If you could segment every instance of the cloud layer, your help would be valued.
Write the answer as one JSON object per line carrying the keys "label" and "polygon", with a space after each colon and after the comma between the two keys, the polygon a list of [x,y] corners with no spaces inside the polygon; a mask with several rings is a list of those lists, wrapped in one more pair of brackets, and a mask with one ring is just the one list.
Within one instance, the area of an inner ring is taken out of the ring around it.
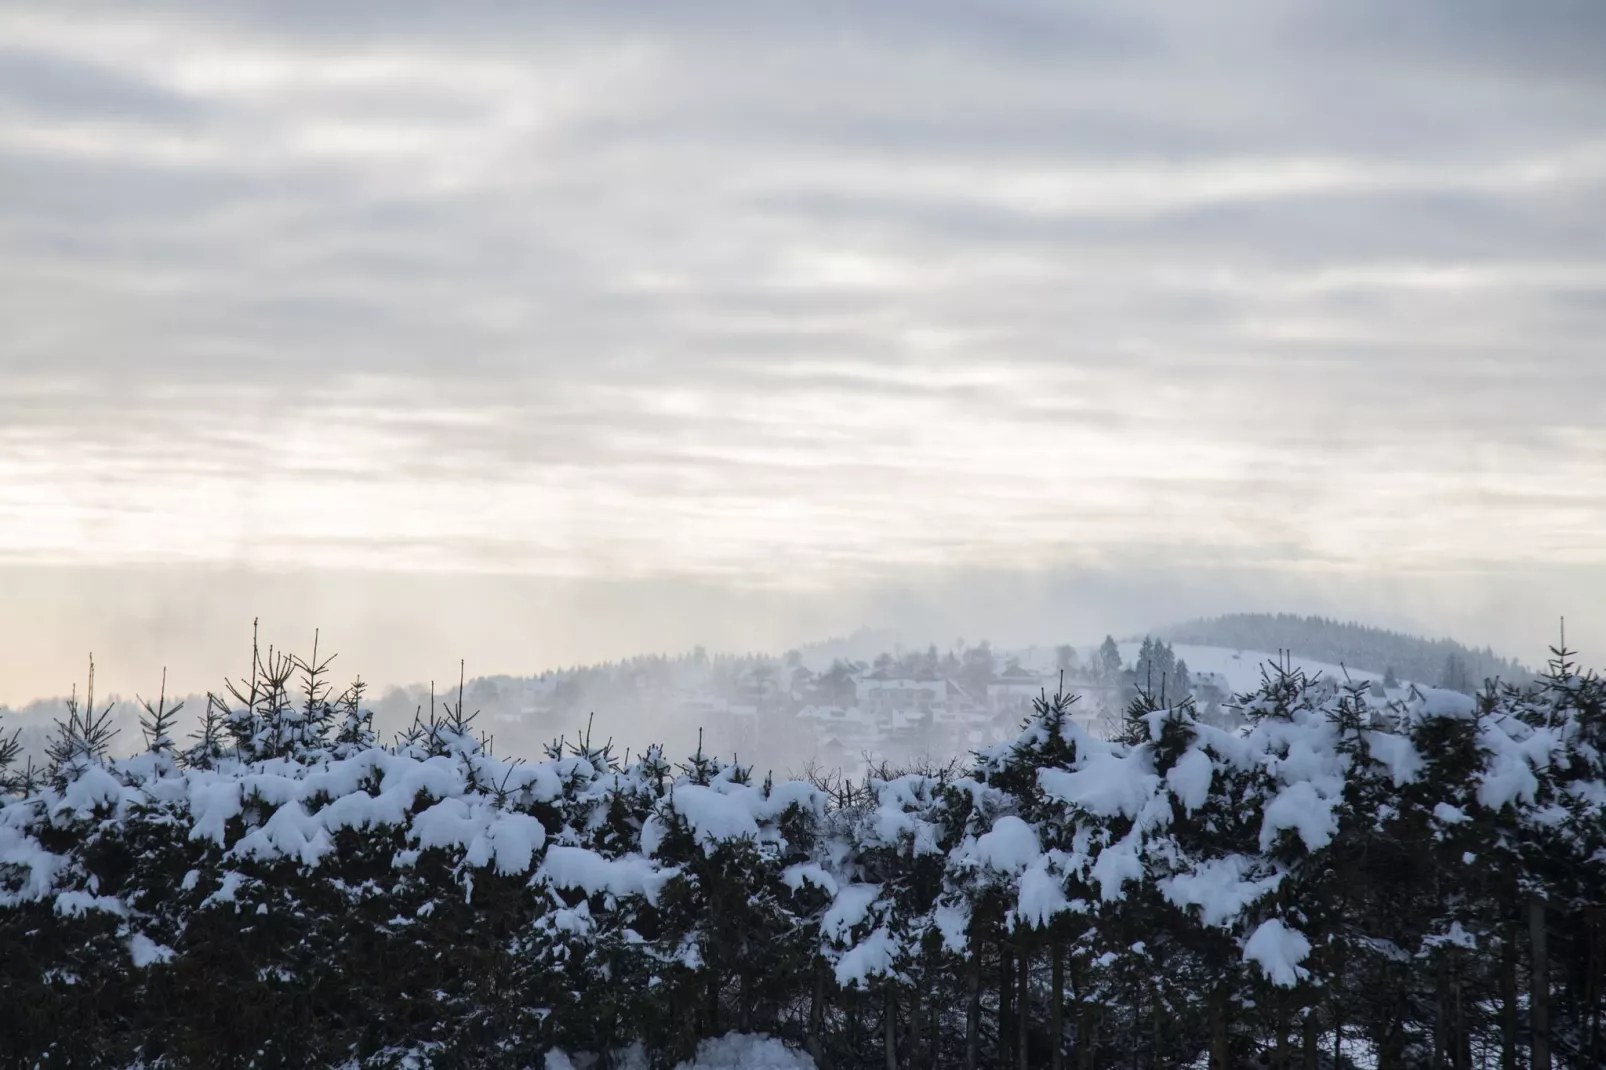
{"label": "cloud layer", "polygon": [[1602,565],[1606,531],[1606,18],[1599,4],[1254,3],[1220,7],[923,2],[873,5],[275,5],[247,13],[209,5],[0,11],[0,561],[16,567],[174,563],[519,573],[570,579],[672,577],[820,590],[927,570],[1083,569],[1126,560],[1366,574]]}

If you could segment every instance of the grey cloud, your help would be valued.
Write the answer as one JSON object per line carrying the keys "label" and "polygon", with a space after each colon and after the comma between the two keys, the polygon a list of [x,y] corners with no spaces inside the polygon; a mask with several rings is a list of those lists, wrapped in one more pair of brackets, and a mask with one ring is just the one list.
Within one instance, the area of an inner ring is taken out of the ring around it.
{"label": "grey cloud", "polygon": [[[1019,552],[1036,570],[1174,536],[1196,567],[1443,555],[1462,563],[1580,551],[1606,514],[1548,481],[1546,458],[1592,489],[1604,470],[1587,437],[1605,424],[1606,234],[1598,207],[1606,185],[1596,11],[1566,5],[1513,18],[1501,5],[1249,4],[1227,11],[1148,3],[1106,8],[945,2],[878,5],[388,5],[383,11],[326,5],[106,7],[84,27],[40,9],[0,60],[0,174],[0,473],[0,521],[60,524],[0,555],[128,553],[93,532],[122,530],[95,509],[142,509],[130,486],[144,479],[203,536],[185,553],[414,557],[488,571],[611,568],[634,552],[687,556],[639,561],[643,573],[694,568],[761,584],[783,558],[867,585],[918,559],[977,569]],[[315,487],[334,498],[415,485],[496,532],[420,518],[397,498],[363,499],[406,530],[298,526],[268,483]],[[184,488],[252,506],[259,531],[229,528]],[[132,25],[163,44],[156,54],[90,32]],[[1532,534],[1510,517],[1521,503],[1558,521]]]}
{"label": "grey cloud", "polygon": [[1442,66],[1482,73],[1501,72],[1528,83],[1569,88],[1606,78],[1599,62],[1600,49],[1606,41],[1606,12],[1589,0],[1558,0],[1519,8],[1493,0],[1474,0],[1468,3],[1400,6],[1377,0],[1360,3],[1310,6],[1312,16],[1304,20],[1298,40],[1307,47],[1327,47],[1391,57],[1401,64]]}
{"label": "grey cloud", "polygon": [[635,37],[647,34],[749,43],[776,39],[848,47],[860,42],[950,45],[968,51],[981,50],[1014,57],[1035,54],[1060,58],[1070,53],[1090,60],[1151,52],[1158,39],[1141,21],[1099,6],[1008,0],[982,8],[956,0],[896,0],[869,8],[843,0],[798,9],[787,5],[751,5],[734,0],[712,3],[665,5],[636,0],[591,5],[581,21],[562,4],[508,4],[486,0],[446,11],[427,3],[397,3],[380,12],[303,2],[286,3],[270,15],[241,8],[226,12],[201,4],[198,10],[255,33],[301,39],[316,37],[352,46],[387,41],[424,39],[493,47],[505,41],[552,33]]}
{"label": "grey cloud", "polygon": [[93,118],[99,120],[137,118],[179,122],[194,117],[202,109],[194,99],[166,90],[148,80],[78,58],[66,57],[0,45],[0,111],[32,119]]}

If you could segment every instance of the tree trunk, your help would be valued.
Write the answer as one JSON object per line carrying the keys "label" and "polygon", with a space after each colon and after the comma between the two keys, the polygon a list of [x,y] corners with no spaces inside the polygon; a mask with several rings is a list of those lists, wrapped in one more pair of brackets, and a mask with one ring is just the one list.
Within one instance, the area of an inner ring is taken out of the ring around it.
{"label": "tree trunk", "polygon": [[1151,1029],[1149,1063],[1151,1070],[1161,1066],[1161,1057],[1163,1034],[1164,1008],[1158,992],[1157,991],[1151,1003]]}
{"label": "tree trunk", "polygon": [[1031,1008],[1029,994],[1029,976],[1030,950],[1024,945],[1017,956],[1018,990],[1015,1003],[1017,1028],[1016,1035],[1016,1058],[1017,1070],[1030,1070],[1028,1063],[1029,1055],[1028,1048]]}
{"label": "tree trunk", "polygon": [[709,970],[705,1000],[706,1030],[705,1035],[710,1037],[719,1035],[720,996],[721,981],[717,966]]}
{"label": "tree trunk", "polygon": [[1129,1065],[1132,1070],[1138,1070],[1140,1049],[1139,1034],[1142,1005],[1142,992],[1135,987],[1131,993],[1131,1028],[1129,1040]]}
{"label": "tree trunk", "polygon": [[1546,929],[1547,925],[1545,901],[1536,895],[1529,899],[1529,927],[1531,966],[1530,1001],[1532,1040],[1530,1070],[1552,1070],[1550,1026],[1550,980]]}
{"label": "tree trunk", "polygon": [[1433,1051],[1431,1063],[1433,1070],[1445,1070],[1447,1053],[1451,1050],[1448,1023],[1447,1003],[1448,1005],[1447,955],[1442,953],[1437,956],[1438,960],[1435,964],[1434,981],[1434,1006]]}
{"label": "tree trunk", "polygon": [[1211,994],[1209,998],[1210,1070],[1231,1070],[1231,1059],[1229,1029],[1227,1015],[1227,994],[1225,985],[1219,985]]}
{"label": "tree trunk", "polygon": [[1064,987],[1064,952],[1062,944],[1056,941],[1052,950],[1051,1004],[1050,1009],[1050,1029],[1052,1038],[1051,1055],[1051,1070],[1064,1070],[1063,1033]]}
{"label": "tree trunk", "polygon": [[1601,1033],[1601,1010],[1603,977],[1602,948],[1602,935],[1598,912],[1592,911],[1585,915],[1585,928],[1588,953],[1587,958],[1588,965],[1586,991],[1586,1002],[1589,1025],[1586,1055],[1586,1064],[1598,1065],[1600,1061]]}
{"label": "tree trunk", "polygon": [[1378,1048],[1378,1070],[1396,1070],[1404,1066],[1405,1038],[1403,1024],[1408,1008],[1403,1006],[1403,995],[1397,1002],[1382,1031],[1382,1038]]}
{"label": "tree trunk", "polygon": [[1463,999],[1463,986],[1459,952],[1452,952],[1451,963],[1451,986],[1453,1033],[1455,1046],[1452,1055],[1452,1063],[1456,1070],[1471,1070],[1472,1060],[1471,1031],[1468,1027]]}
{"label": "tree trunk", "polygon": [[1010,1064],[1013,1017],[1011,1013],[1015,980],[1013,966],[1014,957],[1007,943],[1000,938],[1000,971],[998,984],[997,1039],[997,1062],[999,1067],[1007,1068]]}
{"label": "tree trunk", "polygon": [[898,1070],[896,1045],[897,997],[895,985],[889,981],[885,986],[884,993],[883,1026],[883,1044],[886,1070]]}
{"label": "tree trunk", "polygon": [[910,987],[908,995],[909,1005],[908,1009],[909,1027],[906,1046],[906,1061],[912,1067],[921,1066],[922,1032],[922,1014],[919,985]]}
{"label": "tree trunk", "polygon": [[1518,1070],[1517,1057],[1517,1037],[1519,1025],[1518,988],[1518,959],[1516,925],[1507,926],[1502,938],[1500,977],[1501,1010],[1500,1015],[1501,1049],[1500,1070]]}
{"label": "tree trunk", "polygon": [[1307,1009],[1303,1027],[1302,1048],[1302,1070],[1318,1070],[1320,1037],[1319,1018],[1315,1007]]}
{"label": "tree trunk", "polygon": [[825,966],[823,961],[817,961],[815,964],[806,1040],[806,1044],[810,1055],[821,1070],[828,1070],[829,1062],[823,1045],[823,1023],[825,1004]]}
{"label": "tree trunk", "polygon": [[1098,1006],[1090,1002],[1080,1004],[1080,1021],[1077,1034],[1078,1046],[1078,1070],[1094,1070],[1097,1047]]}
{"label": "tree trunk", "polygon": [[972,939],[972,953],[969,966],[969,998],[967,1012],[966,1035],[966,1070],[977,1070],[979,1054],[979,1029],[981,1009],[980,999],[981,981],[980,941]]}

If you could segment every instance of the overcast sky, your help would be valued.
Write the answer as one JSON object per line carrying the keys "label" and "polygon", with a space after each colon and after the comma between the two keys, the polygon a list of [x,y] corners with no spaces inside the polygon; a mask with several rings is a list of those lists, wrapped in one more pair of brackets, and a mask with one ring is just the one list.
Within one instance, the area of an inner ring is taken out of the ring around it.
{"label": "overcast sky", "polygon": [[1533,661],[1565,612],[1587,650],[1605,647],[1606,505],[1606,4],[1572,3],[916,3],[210,5],[0,5],[0,578],[0,636],[13,654],[0,701],[40,693],[90,646],[206,669],[218,634],[236,641],[259,611],[296,634],[320,620],[401,679],[410,657],[510,670],[697,642],[752,646],[863,623],[1028,634],[1130,627],[1239,607],[1335,612],[1492,642]]}

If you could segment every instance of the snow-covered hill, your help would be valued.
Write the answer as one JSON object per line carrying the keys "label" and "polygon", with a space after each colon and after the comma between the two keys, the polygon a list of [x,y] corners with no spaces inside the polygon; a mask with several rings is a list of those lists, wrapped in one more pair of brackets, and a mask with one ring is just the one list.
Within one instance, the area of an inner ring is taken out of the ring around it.
{"label": "snow-covered hill", "polygon": [[[1252,650],[1238,650],[1220,647],[1187,645],[1179,644],[1172,647],[1177,659],[1185,661],[1192,674],[1210,673],[1221,677],[1230,691],[1235,694],[1253,691],[1260,686],[1263,667],[1278,661],[1278,654]],[[1310,678],[1320,675],[1342,681],[1347,678],[1359,682],[1382,680],[1382,674],[1355,670],[1306,658],[1283,655],[1284,663],[1301,670]],[[1123,663],[1130,664],[1137,659],[1140,646],[1138,642],[1118,643]]]}
{"label": "snow-covered hill", "polygon": [[[1185,662],[1196,679],[1206,673],[1216,676],[1227,691],[1234,695],[1256,690],[1262,682],[1262,668],[1279,661],[1279,653],[1250,649],[1239,649],[1207,645],[1173,644],[1171,648],[1176,658]],[[1285,664],[1303,671],[1308,678],[1323,677],[1361,682],[1381,681],[1384,674],[1353,669],[1308,658],[1283,654],[1282,658]],[[1017,658],[1022,666],[1037,672],[1048,673],[1054,669],[1056,656],[1054,648],[1039,646],[1021,650],[1001,651],[1000,658]],[[1139,660],[1140,642],[1130,641],[1117,644],[1123,665],[1129,668]],[[1091,663],[1099,654],[1096,646],[1077,647],[1077,655],[1083,664]],[[1402,687],[1391,693],[1391,697],[1404,697],[1407,681],[1401,680]]]}

